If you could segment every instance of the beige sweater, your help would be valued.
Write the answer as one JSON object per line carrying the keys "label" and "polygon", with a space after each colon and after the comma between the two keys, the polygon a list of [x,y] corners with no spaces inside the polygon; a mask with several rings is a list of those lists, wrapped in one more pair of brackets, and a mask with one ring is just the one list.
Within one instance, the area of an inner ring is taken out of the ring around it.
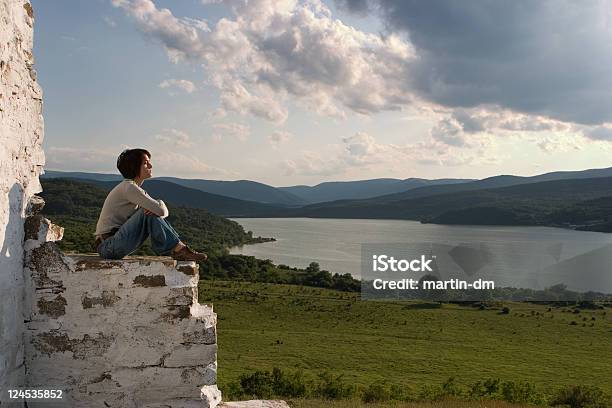
{"label": "beige sweater", "polygon": [[148,210],[163,218],[167,217],[169,213],[165,203],[161,200],[156,200],[150,197],[137,183],[132,180],[124,180],[112,189],[105,200],[97,223],[95,235],[98,236],[110,232],[113,228],[118,228],[125,223],[132,214],[140,208]]}

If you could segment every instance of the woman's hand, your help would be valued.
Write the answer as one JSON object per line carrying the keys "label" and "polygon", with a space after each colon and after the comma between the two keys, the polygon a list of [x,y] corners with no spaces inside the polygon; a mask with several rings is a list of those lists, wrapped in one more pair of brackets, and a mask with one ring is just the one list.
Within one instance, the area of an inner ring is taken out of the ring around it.
{"label": "woman's hand", "polygon": [[145,215],[154,216],[158,217],[159,216],[155,213],[149,210],[145,209],[143,209],[143,211]]}

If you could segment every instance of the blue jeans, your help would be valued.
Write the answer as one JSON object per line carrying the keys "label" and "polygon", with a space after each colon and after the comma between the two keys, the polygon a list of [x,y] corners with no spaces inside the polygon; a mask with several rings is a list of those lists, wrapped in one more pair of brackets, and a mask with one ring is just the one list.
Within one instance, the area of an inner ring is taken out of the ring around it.
{"label": "blue jeans", "polygon": [[178,234],[166,220],[154,215],[145,215],[143,209],[138,209],[119,229],[113,236],[108,238],[101,243],[97,249],[100,256],[106,259],[120,259],[132,253],[142,245],[149,235],[151,239],[151,245],[154,252],[159,255],[164,255],[169,253],[177,245],[180,240]]}

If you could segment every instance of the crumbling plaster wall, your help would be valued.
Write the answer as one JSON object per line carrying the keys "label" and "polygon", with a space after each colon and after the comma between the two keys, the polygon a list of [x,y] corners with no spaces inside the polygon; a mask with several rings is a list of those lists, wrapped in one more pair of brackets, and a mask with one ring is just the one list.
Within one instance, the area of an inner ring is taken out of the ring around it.
{"label": "crumbling plaster wall", "polygon": [[26,223],[26,299],[31,308],[26,318],[25,350],[26,362],[26,388],[63,390],[62,399],[30,401],[28,407],[119,407],[214,408],[222,399],[216,384],[217,355],[216,332],[216,316],[211,306],[198,303],[198,266],[193,262],[178,263],[167,257],[137,257],[120,260],[104,260],[92,255],[63,255],[54,241],[60,240],[63,230],[37,215],[32,215]]}
{"label": "crumbling plaster wall", "polygon": [[42,107],[42,92],[36,81],[36,73],[32,68],[34,61],[32,53],[33,37],[33,11],[30,2],[21,0],[0,0],[0,246],[0,390],[23,385],[24,377],[24,305],[23,248],[25,207],[30,197],[41,189],[38,178],[44,164],[44,154],[42,148],[43,130]]}

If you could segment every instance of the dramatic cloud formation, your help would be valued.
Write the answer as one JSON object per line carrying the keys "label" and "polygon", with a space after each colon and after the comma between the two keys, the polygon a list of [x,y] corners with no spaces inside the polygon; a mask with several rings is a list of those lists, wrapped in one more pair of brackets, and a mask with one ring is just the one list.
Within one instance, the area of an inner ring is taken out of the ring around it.
{"label": "dramatic cloud formation", "polygon": [[409,44],[393,34],[385,37],[359,31],[332,17],[329,9],[320,1],[225,0],[233,12],[235,19],[221,18],[213,28],[201,21],[176,17],[167,9],[158,9],[151,0],[112,0],[114,5],[123,9],[136,21],[139,28],[144,34],[162,43],[172,60],[192,59],[203,61],[211,83],[219,89],[223,108],[243,114],[250,114],[277,123],[283,123],[289,115],[285,103],[289,96],[300,104],[320,114],[336,117],[345,117],[345,110],[366,114],[387,110],[396,110],[413,101],[406,79],[408,62],[415,56]]}
{"label": "dramatic cloud formation", "polygon": [[178,79],[169,79],[165,80],[159,84],[159,87],[163,89],[168,88],[177,88],[182,90],[187,93],[191,93],[195,91],[196,87],[194,83],[188,80]]}
{"label": "dramatic cloud formation", "polygon": [[519,112],[545,116],[563,121],[594,125],[612,121],[612,76],[609,68],[612,64],[612,4],[608,0],[575,2],[568,0],[547,0],[537,1],[523,0],[494,2],[473,0],[458,1],[446,0],[432,2],[413,0],[337,0],[337,3],[351,11],[359,13],[373,12],[382,17],[391,31],[407,33],[410,41],[416,49],[417,59],[412,60],[409,72],[405,79],[422,98],[449,107],[474,107],[484,104],[493,105]]}
{"label": "dramatic cloud formation", "polygon": [[152,0],[111,0],[113,6],[121,8],[136,21],[138,27],[145,35],[158,41],[164,46],[170,58],[174,63],[186,58],[200,58],[204,52],[204,45],[200,37],[201,33],[207,31],[208,27],[205,21],[188,18],[177,18],[167,9],[158,9]]}

